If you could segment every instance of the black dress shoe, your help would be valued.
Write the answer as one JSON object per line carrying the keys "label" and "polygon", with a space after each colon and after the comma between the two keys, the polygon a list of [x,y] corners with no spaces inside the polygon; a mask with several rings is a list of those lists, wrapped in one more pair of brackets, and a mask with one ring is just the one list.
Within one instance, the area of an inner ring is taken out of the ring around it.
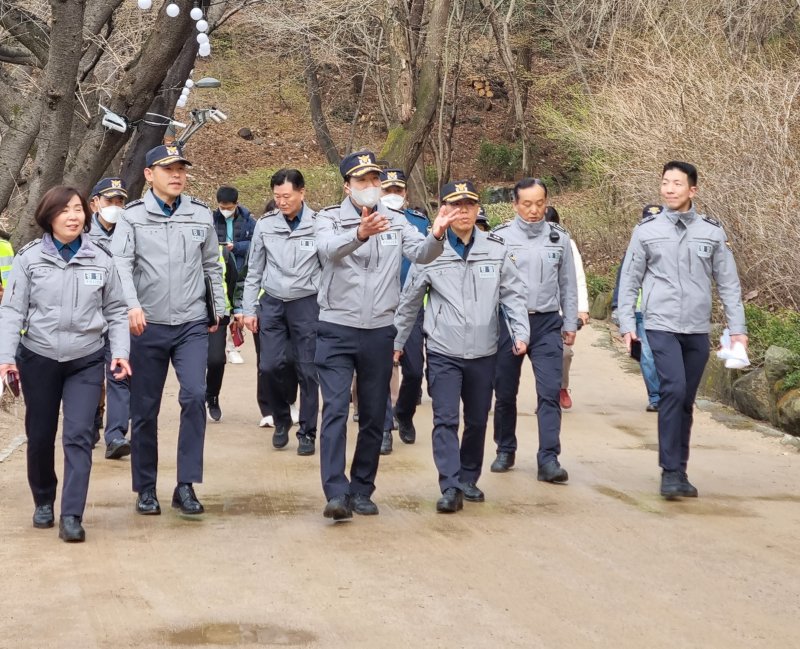
{"label": "black dress shoe", "polygon": [[454,513],[462,509],[463,509],[463,493],[458,489],[452,487],[445,490],[441,498],[437,501],[436,508],[439,513]]}
{"label": "black dress shoe", "polygon": [[392,453],[393,447],[393,434],[391,430],[387,431],[384,431],[381,445],[380,450],[380,455],[387,455]]}
{"label": "black dress shoe", "polygon": [[350,503],[350,495],[342,495],[340,496],[335,496],[328,501],[323,513],[324,517],[331,518],[336,521],[351,519],[353,514]]}
{"label": "black dress shoe", "polygon": [[557,460],[552,460],[539,467],[538,471],[537,478],[540,481],[555,483],[563,483],[568,481],[568,474],[566,470],[561,467]]}
{"label": "black dress shoe", "polygon": [[119,439],[113,440],[106,446],[105,457],[107,459],[120,459],[131,454],[131,446],[129,440],[122,438]]}
{"label": "black dress shoe", "polygon": [[276,449],[282,449],[289,443],[289,432],[290,426],[283,424],[279,424],[276,422],[272,440],[273,447]]}
{"label": "black dress shoe", "polygon": [[462,483],[461,488],[463,492],[464,499],[471,502],[485,502],[485,495],[483,491],[474,483]]}
{"label": "black dress shoe", "polygon": [[649,403],[645,410],[648,412],[658,412],[659,410],[659,404],[657,403]]}
{"label": "black dress shoe", "polygon": [[220,422],[222,418],[222,413],[221,408],[219,404],[219,396],[209,396],[207,399],[207,408],[208,416],[212,421],[216,422]]}
{"label": "black dress shoe", "polygon": [[682,484],[680,472],[676,471],[668,471],[664,470],[662,474],[660,490],[660,495],[668,500],[672,500],[678,498],[683,495],[684,488]]}
{"label": "black dress shoe", "polygon": [[416,439],[416,431],[412,420],[406,420],[398,419],[398,426],[399,436],[402,442],[406,444],[414,444]]}
{"label": "black dress shoe", "polygon": [[157,497],[155,488],[150,489],[147,489],[139,493],[136,502],[136,512],[143,515],[161,515],[161,509]]}
{"label": "black dress shoe", "polygon": [[297,454],[300,456],[311,456],[315,454],[315,438],[309,435],[301,435],[298,439],[298,445]]}
{"label": "black dress shoe", "polygon": [[680,472],[681,486],[681,496],[685,497],[696,498],[698,497],[698,491],[696,487],[689,482],[687,472]]}
{"label": "black dress shoe", "polygon": [[197,498],[194,491],[192,484],[186,483],[179,483],[176,487],[173,494],[172,505],[173,508],[179,508],[183,514],[190,515],[198,515],[204,513],[204,508]]}
{"label": "black dress shoe", "polygon": [[494,462],[492,464],[490,468],[491,472],[506,472],[514,466],[515,462],[515,453],[511,452],[505,452],[499,451]]}
{"label": "black dress shoe", "polygon": [[350,502],[353,512],[360,515],[378,515],[379,511],[377,505],[372,501],[368,495],[359,493],[351,494]]}
{"label": "black dress shoe", "polygon": [[52,503],[47,503],[47,504],[36,506],[33,515],[33,526],[36,528],[43,529],[52,528],[54,525],[54,512]]}
{"label": "black dress shoe", "polygon": [[76,516],[63,516],[60,518],[59,531],[59,538],[69,543],[76,542],[81,542],[85,541],[85,532],[82,526],[80,517]]}

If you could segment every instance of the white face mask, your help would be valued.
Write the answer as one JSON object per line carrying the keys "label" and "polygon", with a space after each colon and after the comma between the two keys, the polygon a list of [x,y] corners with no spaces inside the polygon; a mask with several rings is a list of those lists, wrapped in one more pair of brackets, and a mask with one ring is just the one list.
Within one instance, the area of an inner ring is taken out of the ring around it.
{"label": "white face mask", "polygon": [[351,188],[350,191],[351,198],[360,206],[371,208],[378,204],[380,197],[380,187],[370,187],[360,190],[358,190]]}
{"label": "white face mask", "polygon": [[226,218],[230,217],[235,213],[235,209],[231,210],[224,209],[220,209],[220,213]]}
{"label": "white face mask", "polygon": [[118,206],[108,206],[100,209],[100,214],[104,221],[110,224],[116,224],[120,216],[123,212],[123,208]]}
{"label": "white face mask", "polygon": [[387,207],[397,210],[402,210],[405,204],[405,199],[402,195],[396,194],[387,194],[380,199]]}

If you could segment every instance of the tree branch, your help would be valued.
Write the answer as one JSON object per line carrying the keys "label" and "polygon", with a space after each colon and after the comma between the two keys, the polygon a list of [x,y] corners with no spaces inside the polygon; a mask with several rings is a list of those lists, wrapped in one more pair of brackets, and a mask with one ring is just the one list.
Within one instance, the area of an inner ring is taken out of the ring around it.
{"label": "tree branch", "polygon": [[10,35],[34,55],[41,65],[39,67],[45,66],[49,57],[50,36],[47,24],[37,16],[10,3],[4,3],[3,11],[0,11],[0,26],[4,27]]}
{"label": "tree branch", "polygon": [[31,66],[41,68],[43,64],[26,48],[22,47],[4,46],[0,45],[0,62],[10,63],[10,64]]}

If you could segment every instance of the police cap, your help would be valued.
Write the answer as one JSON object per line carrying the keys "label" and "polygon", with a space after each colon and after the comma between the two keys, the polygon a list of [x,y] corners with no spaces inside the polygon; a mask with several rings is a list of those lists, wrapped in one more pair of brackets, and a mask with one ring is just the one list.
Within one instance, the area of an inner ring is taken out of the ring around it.
{"label": "police cap", "polygon": [[115,177],[108,177],[100,180],[93,188],[90,195],[91,198],[99,195],[107,198],[111,198],[119,196],[125,198],[128,196],[124,181],[122,179]]}
{"label": "police cap", "polygon": [[345,157],[341,162],[339,167],[342,177],[346,180],[351,177],[360,177],[369,173],[374,172],[380,173],[381,168],[377,163],[374,153],[365,150],[353,153]]}
{"label": "police cap", "polygon": [[184,158],[181,149],[176,145],[160,145],[148,151],[146,155],[146,167],[161,166],[167,166],[176,162],[181,162],[191,167],[191,162]]}
{"label": "police cap", "polygon": [[380,174],[381,187],[385,189],[389,187],[398,187],[404,189],[407,187],[407,180],[404,171],[400,169],[384,169]]}
{"label": "police cap", "polygon": [[455,202],[464,199],[471,200],[477,202],[479,201],[479,196],[473,182],[466,180],[447,183],[441,188],[440,195],[441,202],[446,203]]}

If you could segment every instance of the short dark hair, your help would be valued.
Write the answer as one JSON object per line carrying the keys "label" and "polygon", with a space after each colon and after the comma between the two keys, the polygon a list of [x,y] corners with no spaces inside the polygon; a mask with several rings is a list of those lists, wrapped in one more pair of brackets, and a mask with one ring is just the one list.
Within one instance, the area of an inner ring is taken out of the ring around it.
{"label": "short dark hair", "polygon": [[264,210],[264,214],[267,214],[276,210],[277,208],[276,202],[274,199],[270,199],[265,205]]}
{"label": "short dark hair", "polygon": [[295,190],[300,190],[305,188],[305,182],[302,174],[298,169],[283,168],[274,173],[270,181],[270,188],[273,189],[277,186],[282,185],[287,182],[291,183]]}
{"label": "short dark hair", "polygon": [[548,205],[545,210],[545,216],[544,214],[545,221],[560,224],[560,216],[558,212],[554,206]]}
{"label": "short dark hair", "polygon": [[526,177],[517,182],[513,189],[513,195],[514,201],[519,201],[519,194],[521,190],[537,186],[542,187],[546,199],[548,195],[548,189],[543,180],[536,178]]}
{"label": "short dark hair", "polygon": [[84,223],[83,232],[89,232],[91,225],[90,217],[91,213],[84,194],[75,187],[59,185],[51,188],[42,197],[35,211],[34,220],[43,231],[51,235],[53,234],[52,222],[58,214],[62,212],[74,196],[79,197],[84,214]]}
{"label": "short dark hair", "polygon": [[686,174],[688,178],[690,187],[695,187],[698,183],[698,175],[696,167],[689,163],[681,161],[674,161],[674,160],[666,163],[663,168],[662,173],[662,178],[665,173],[670,170],[678,170]]}
{"label": "short dark hair", "polygon": [[223,185],[224,186],[219,187],[216,194],[216,199],[218,203],[238,203],[238,191],[235,187]]}

